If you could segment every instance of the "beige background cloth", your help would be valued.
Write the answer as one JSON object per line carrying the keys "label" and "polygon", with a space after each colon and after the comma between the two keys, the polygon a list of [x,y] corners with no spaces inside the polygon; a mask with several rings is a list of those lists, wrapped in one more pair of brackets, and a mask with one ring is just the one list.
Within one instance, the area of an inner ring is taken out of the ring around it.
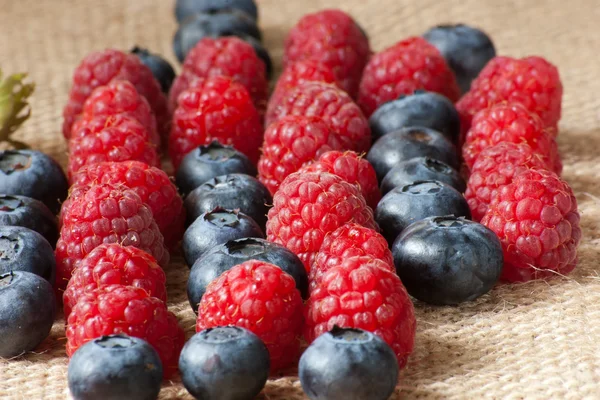
{"label": "beige background cloth", "polygon": [[[279,68],[284,37],[289,29],[303,14],[327,7],[339,7],[351,13],[369,33],[373,49],[380,50],[407,36],[420,34],[432,25],[448,22],[464,22],[484,28],[494,39],[499,54],[515,56],[542,55],[558,65],[565,90],[559,143],[565,165],[564,177],[572,186],[578,199],[584,238],[581,244],[579,266],[569,278],[515,285],[502,285],[477,301],[458,307],[432,307],[416,304],[418,327],[415,351],[401,376],[395,397],[427,399],[473,399],[486,398],[569,399],[600,398],[600,278],[598,271],[600,232],[598,221],[600,214],[600,53],[600,8],[596,0],[480,0],[456,1],[424,0],[258,0],[260,7],[260,23],[268,47]],[[87,52],[108,47],[128,49],[135,44],[146,46],[174,60],[170,43],[176,27],[172,12],[173,0],[0,0],[0,66],[6,74],[28,70],[38,86],[33,99],[33,116],[16,136],[38,149],[48,152],[65,164],[66,148],[61,133],[61,112],[66,100],[73,69]],[[48,339],[32,354],[13,360],[0,360],[0,398],[31,399],[68,397],[63,320],[58,320]],[[174,261],[167,272],[170,309],[175,312],[189,335],[193,335],[195,319],[184,294],[188,270],[177,256]],[[304,398],[298,379],[291,374],[269,382],[260,398],[272,400]],[[179,381],[165,383],[161,398],[187,398],[187,393]]]}

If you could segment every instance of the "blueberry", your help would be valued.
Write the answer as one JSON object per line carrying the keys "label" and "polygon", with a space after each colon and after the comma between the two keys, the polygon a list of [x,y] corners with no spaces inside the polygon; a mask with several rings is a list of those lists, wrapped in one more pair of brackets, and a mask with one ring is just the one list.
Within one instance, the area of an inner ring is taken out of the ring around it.
{"label": "blueberry", "polygon": [[303,264],[297,256],[285,247],[259,238],[245,238],[227,242],[215,247],[206,253],[193,264],[189,277],[187,287],[188,300],[194,311],[197,312],[198,305],[208,285],[226,271],[237,265],[249,260],[258,260],[268,262],[279,267],[294,278],[297,288],[304,299],[308,299],[308,280],[306,271]]}
{"label": "blueberry", "polygon": [[159,83],[163,92],[168,93],[176,75],[174,69],[168,61],[159,55],[151,53],[146,49],[135,46],[130,52],[139,57],[140,61],[144,64],[151,70],[153,75]]}
{"label": "blueberry", "polygon": [[467,202],[460,192],[448,185],[438,181],[418,181],[402,187],[397,187],[385,195],[379,203],[376,209],[376,220],[382,230],[383,234],[391,245],[399,234],[410,224],[428,217],[452,215],[459,217],[471,218],[470,210]]}
{"label": "blueberry", "polygon": [[390,170],[385,176],[381,184],[381,190],[384,195],[396,187],[408,185],[416,181],[435,180],[445,183],[453,187],[457,190],[462,193],[466,190],[466,183],[459,173],[448,165],[438,160],[426,157],[419,157],[402,162]]}
{"label": "blueberry", "polygon": [[357,400],[361,399],[378,400],[386,400],[392,395],[398,380],[399,369],[396,357],[391,348],[380,338],[372,333],[358,329],[343,329],[336,326],[332,330],[321,335],[309,346],[300,358],[299,367],[299,377],[303,390],[311,400]]}
{"label": "blueberry", "polygon": [[152,400],[157,398],[160,390],[163,372],[161,361],[155,349],[148,343],[141,339],[120,334],[98,337],[83,345],[73,354],[68,367],[68,382],[69,388],[75,400],[109,400],[113,399]]}
{"label": "blueberry", "polygon": [[54,254],[52,247],[45,238],[38,233],[27,228],[14,226],[0,226],[0,274],[7,273],[13,271],[24,271],[33,273],[45,279],[52,285],[54,284],[56,265]]}
{"label": "blueberry", "polygon": [[489,37],[481,30],[462,24],[456,25],[442,25],[432,28],[423,35],[425,39],[436,47],[444,57],[455,74],[462,92],[467,92],[470,88],[472,80],[476,78],[488,62],[495,57],[496,53],[493,43]]}
{"label": "blueberry", "polygon": [[213,210],[218,207],[233,210],[238,209],[258,223],[263,230],[266,223],[266,217],[268,210],[268,205],[273,201],[267,188],[255,178],[244,174],[232,174],[219,176],[208,181],[193,190],[186,198],[184,204],[187,212],[188,224],[192,223],[202,214]]}
{"label": "blueberry", "polygon": [[42,202],[55,214],[59,212],[61,204],[67,197],[69,185],[65,175],[59,164],[47,155],[38,151],[26,150],[6,150],[0,152],[0,193],[12,195],[19,195],[33,198]]}
{"label": "blueberry", "polygon": [[435,130],[445,135],[455,145],[458,141],[460,130],[460,117],[452,102],[445,97],[437,93],[422,91],[415,91],[413,95],[404,96],[384,104],[375,111],[370,118],[369,122],[374,140],[403,128],[412,127],[423,127]]}
{"label": "blueberry", "polygon": [[232,240],[250,237],[264,238],[264,234],[256,222],[246,215],[238,211],[226,210],[221,208],[217,208],[209,212],[203,214],[194,221],[186,231],[183,237],[182,249],[187,265],[191,267],[197,259],[201,257],[204,253],[218,245]]}
{"label": "blueberry", "polygon": [[181,23],[190,16],[198,13],[217,10],[224,10],[233,9],[240,10],[246,13],[254,20],[258,20],[258,9],[254,0],[177,0],[175,8],[175,14],[178,22]]}
{"label": "blueberry", "polygon": [[456,147],[446,138],[440,133],[432,129],[417,127],[409,127],[385,135],[378,139],[373,145],[367,155],[367,159],[373,166],[380,182],[392,168],[403,162],[413,158],[422,157],[428,157],[442,161],[456,169],[460,168]]}
{"label": "blueberry", "polygon": [[240,173],[255,176],[257,175],[256,167],[252,163],[244,154],[238,151],[231,146],[225,146],[214,140],[210,144],[199,146],[185,156],[176,174],[176,183],[181,193],[185,195],[204,183],[218,176],[236,173]]}
{"label": "blueberry", "polygon": [[263,388],[268,378],[270,366],[270,356],[265,344],[254,334],[243,328],[232,326],[206,329],[194,335],[184,346],[179,359],[179,368],[184,386],[195,398],[205,400],[245,400],[255,398]]}
{"label": "blueberry", "polygon": [[453,305],[473,300],[490,291],[500,277],[503,266],[503,255],[501,243],[496,235],[485,226],[465,219],[451,216],[428,218],[414,223],[405,229],[394,242],[392,249],[397,272],[410,295],[425,302],[437,305]]}
{"label": "blueberry", "polygon": [[241,36],[250,36],[260,41],[262,37],[261,33],[255,21],[244,12],[234,9],[227,10],[214,10],[195,14],[184,21],[177,30],[173,39],[173,48],[177,59],[181,62],[184,60],[188,52],[202,39],[206,37]]}
{"label": "blueberry", "polygon": [[33,350],[49,335],[56,315],[56,302],[53,288],[48,281],[35,274],[23,271],[8,272],[0,275],[0,339],[0,357],[8,358],[17,356],[25,352]]}
{"label": "blueberry", "polygon": [[39,201],[25,196],[10,195],[0,194],[0,226],[20,226],[31,229],[41,234],[51,245],[54,248],[58,239],[58,226],[57,219],[47,207]]}

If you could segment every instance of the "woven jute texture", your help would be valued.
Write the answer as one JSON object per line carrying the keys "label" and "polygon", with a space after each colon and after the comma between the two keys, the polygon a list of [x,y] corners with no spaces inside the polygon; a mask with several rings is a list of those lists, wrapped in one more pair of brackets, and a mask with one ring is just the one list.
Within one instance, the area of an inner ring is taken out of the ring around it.
{"label": "woven jute texture", "polygon": [[[284,37],[291,26],[305,13],[328,7],[340,7],[353,15],[369,33],[374,50],[379,50],[407,36],[420,34],[432,25],[448,22],[463,22],[482,27],[493,37],[499,53],[512,56],[541,55],[558,65],[565,88],[559,145],[565,164],[564,177],[572,186],[578,198],[584,237],[580,249],[579,266],[570,277],[517,285],[502,285],[477,301],[458,307],[431,307],[416,303],[418,326],[415,351],[402,375],[394,398],[447,399],[509,398],[514,399],[600,399],[600,278],[597,267],[600,254],[600,182],[598,178],[600,158],[600,9],[596,0],[472,0],[452,1],[426,0],[259,0],[261,25],[267,45],[279,68]],[[32,116],[17,136],[35,148],[48,152],[65,164],[65,145],[61,133],[61,110],[65,103],[73,69],[87,52],[108,47],[127,49],[136,44],[146,46],[173,59],[171,39],[176,27],[172,13],[173,0],[0,0],[0,66],[7,74],[26,70],[37,83]],[[12,360],[0,360],[0,397],[17,399],[68,398],[64,329],[64,320],[58,319],[50,336],[34,353]],[[185,289],[188,270],[177,255],[167,272],[170,305],[190,337],[194,330],[194,315],[187,303]],[[298,379],[292,374],[269,381],[260,398],[274,400],[304,398]],[[165,383],[161,398],[188,398],[179,380]]]}

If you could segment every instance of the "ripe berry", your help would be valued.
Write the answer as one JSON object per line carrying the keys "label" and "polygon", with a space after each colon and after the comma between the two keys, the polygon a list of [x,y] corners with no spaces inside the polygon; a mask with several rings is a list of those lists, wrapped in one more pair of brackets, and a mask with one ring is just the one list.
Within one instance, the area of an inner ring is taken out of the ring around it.
{"label": "ripe berry", "polygon": [[452,143],[440,133],[431,129],[416,127],[404,128],[398,131],[384,135],[374,143],[367,155],[367,160],[371,163],[377,174],[378,179],[382,180],[390,170],[401,163],[417,157],[427,157],[441,161],[456,169],[459,167],[459,163],[456,149]]}
{"label": "ripe berry", "polygon": [[186,264],[191,268],[195,261],[208,251],[218,245],[232,240],[250,237],[264,238],[264,233],[258,224],[245,214],[236,210],[228,210],[221,208],[216,208],[213,210],[202,214],[194,221],[186,231],[183,238],[182,249]]}
{"label": "ripe berry", "polygon": [[37,200],[22,196],[0,194],[0,226],[18,226],[30,229],[39,233],[50,243],[54,249],[58,236],[58,228],[57,219],[44,204]]}
{"label": "ripe berry", "polygon": [[179,361],[179,366],[182,376],[182,381],[187,390],[196,398],[209,400],[226,399],[251,399],[256,397],[265,385],[269,374],[270,365],[269,352],[260,338],[248,330],[233,326],[210,328],[195,335],[187,342],[182,351]]}
{"label": "ripe berry", "polygon": [[[270,353],[271,371],[276,371],[289,365],[295,361],[299,351],[299,343],[303,322],[302,310],[303,304],[293,278],[273,264],[252,260],[236,266],[225,272],[209,285],[199,305],[196,331],[199,332],[207,328],[232,325],[247,329],[257,335],[265,344]],[[234,314],[227,310],[237,310]]]}
{"label": "ripe berry", "polygon": [[418,181],[405,186],[395,188],[383,197],[376,210],[376,219],[389,243],[392,244],[398,235],[412,223],[429,217],[453,215],[457,217],[471,218],[469,206],[463,196],[455,189],[450,186],[438,181]]}
{"label": "ripe berry", "polygon": [[491,204],[481,222],[499,236],[504,252],[504,267],[501,279],[511,282],[539,279],[568,274],[577,266],[577,247],[581,239],[580,218],[577,208],[577,202],[572,190],[567,183],[551,172],[532,168],[516,176],[512,183],[501,188]]}
{"label": "ripe berry", "polygon": [[0,193],[25,196],[41,201],[54,213],[59,212],[61,203],[67,197],[68,183],[65,175],[61,167],[57,162],[47,155],[38,151],[28,150],[6,150],[0,152]]}
{"label": "ripe berry", "polygon": [[202,184],[218,176],[236,173],[245,174],[253,176],[257,175],[256,168],[244,154],[238,151],[231,146],[223,145],[215,140],[208,144],[199,146],[186,155],[183,159],[178,169],[175,177],[177,186],[184,196]]}
{"label": "ripe berry", "polygon": [[175,14],[178,23],[182,23],[190,16],[202,12],[209,12],[215,10],[223,10],[234,9],[242,11],[246,13],[256,21],[258,17],[258,9],[254,0],[222,0],[218,1],[210,0],[177,0],[175,7]]}
{"label": "ripe berry", "polygon": [[446,217],[432,217],[413,223],[402,232],[393,244],[393,252],[397,273],[411,296],[428,303],[439,305],[454,305],[475,299],[490,291],[500,277],[503,265],[502,246],[495,233],[480,224],[460,218],[448,216]]}
{"label": "ripe berry", "polygon": [[449,185],[462,193],[465,192],[466,184],[464,180],[457,171],[442,161],[427,157],[419,157],[407,160],[398,164],[387,173],[381,183],[381,191],[384,195],[395,188],[405,186],[413,183],[417,181],[436,180]]}
{"label": "ripe berry", "polygon": [[358,329],[340,328],[336,326],[330,331],[317,338],[306,350],[301,357],[299,365],[299,377],[304,391],[310,399],[346,400],[354,398],[359,399],[386,400],[390,398],[397,384],[399,370],[397,361],[393,351],[381,338],[369,332]]}
{"label": "ripe berry", "polygon": [[40,276],[24,271],[16,271],[0,274],[0,334],[2,338],[0,342],[0,358],[11,358],[33,350],[44,340],[48,337],[56,315],[56,302],[51,284]]}
{"label": "ripe berry", "polygon": [[53,248],[45,238],[37,232],[27,228],[16,226],[0,226],[0,274],[4,274],[13,271],[23,271],[35,274],[45,279],[53,286],[55,279],[56,261],[55,261]]}
{"label": "ripe berry", "polygon": [[141,339],[125,335],[121,333],[99,337],[83,345],[71,358],[68,369],[68,378],[69,388],[73,397],[78,400],[115,399],[122,398],[152,400],[157,398],[160,390],[163,373],[163,368],[158,353],[149,343]]}
{"label": "ripe berry", "polygon": [[163,93],[168,94],[169,90],[176,75],[174,69],[168,61],[159,55],[150,52],[149,50],[135,46],[131,51],[131,53],[136,55],[144,65],[146,65],[151,71],[153,75],[160,85]]}
{"label": "ripe berry", "polygon": [[190,273],[187,286],[187,293],[189,302],[193,310],[197,313],[198,306],[209,284],[216,279],[223,273],[235,266],[250,260],[256,260],[266,262],[277,266],[294,279],[295,284],[303,299],[308,298],[308,280],[306,270],[298,257],[285,247],[259,238],[243,238],[219,245],[208,251],[193,264]]}

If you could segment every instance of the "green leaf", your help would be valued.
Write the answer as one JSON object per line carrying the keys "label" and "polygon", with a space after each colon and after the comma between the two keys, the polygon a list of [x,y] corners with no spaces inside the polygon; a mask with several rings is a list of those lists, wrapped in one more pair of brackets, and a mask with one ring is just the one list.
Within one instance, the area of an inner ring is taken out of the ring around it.
{"label": "green leaf", "polygon": [[23,73],[13,74],[4,79],[0,69],[0,141],[6,141],[21,148],[26,145],[21,142],[11,140],[11,136],[29,117],[31,113],[31,108],[27,98],[34,92],[35,88],[34,83],[26,82],[27,74]]}

